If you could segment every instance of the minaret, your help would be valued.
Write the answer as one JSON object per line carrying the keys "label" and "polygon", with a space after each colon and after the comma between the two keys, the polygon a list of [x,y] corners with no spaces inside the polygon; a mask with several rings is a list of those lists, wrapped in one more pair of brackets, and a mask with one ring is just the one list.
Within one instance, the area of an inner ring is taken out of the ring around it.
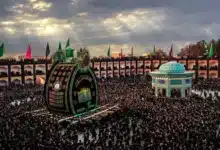
{"label": "minaret", "polygon": [[64,62],[65,62],[65,56],[63,51],[62,50],[61,42],[59,42],[59,45],[58,50],[55,55],[55,61]]}

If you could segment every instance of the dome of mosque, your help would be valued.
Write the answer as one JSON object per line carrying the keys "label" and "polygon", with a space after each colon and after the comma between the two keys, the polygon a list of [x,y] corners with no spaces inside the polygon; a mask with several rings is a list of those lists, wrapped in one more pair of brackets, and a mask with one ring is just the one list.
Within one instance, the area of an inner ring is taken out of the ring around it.
{"label": "dome of mosque", "polygon": [[169,62],[168,62],[164,64],[161,65],[159,69],[160,74],[161,73],[170,74],[183,73],[185,72],[185,68],[183,64],[179,63],[178,63],[175,61],[171,61]]}

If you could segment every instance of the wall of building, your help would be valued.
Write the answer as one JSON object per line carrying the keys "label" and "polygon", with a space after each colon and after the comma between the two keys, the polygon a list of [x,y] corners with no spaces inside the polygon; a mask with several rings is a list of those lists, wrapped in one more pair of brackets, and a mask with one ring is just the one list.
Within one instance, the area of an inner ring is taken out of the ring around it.
{"label": "wall of building", "polygon": [[[138,74],[143,75],[147,74],[151,71],[157,71],[160,65],[164,63],[168,62],[168,60],[163,60],[141,59],[126,59],[118,60],[114,59],[108,60],[97,60],[92,61],[90,65],[94,70],[97,77],[129,76],[133,74],[134,75]],[[35,63],[26,61],[28,62],[23,62],[4,63],[0,64],[0,80],[8,81],[9,86],[15,78],[22,81],[20,82],[24,84],[27,79],[32,80],[35,84],[37,77],[41,76],[39,77],[45,78],[46,70],[46,65],[42,62]],[[174,61],[176,61],[185,65],[185,69],[191,71],[195,72],[194,78],[220,78],[220,60],[216,59],[209,60],[195,59],[179,59]],[[49,68],[51,67],[51,64],[48,64]]]}

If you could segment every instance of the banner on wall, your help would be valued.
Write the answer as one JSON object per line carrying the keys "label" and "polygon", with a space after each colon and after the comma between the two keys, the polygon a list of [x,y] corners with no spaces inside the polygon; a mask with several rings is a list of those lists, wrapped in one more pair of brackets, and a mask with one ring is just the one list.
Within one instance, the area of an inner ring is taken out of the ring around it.
{"label": "banner on wall", "polygon": [[114,74],[113,72],[114,76],[119,76],[119,71],[118,70],[114,70]]}
{"label": "banner on wall", "polygon": [[124,70],[125,68],[125,62],[124,61],[120,61],[120,70]]}
{"label": "banner on wall", "polygon": [[107,77],[106,72],[107,71],[101,71],[101,76],[105,78]]}
{"label": "banner on wall", "polygon": [[142,66],[143,66],[143,61],[138,61],[138,68]]}
{"label": "banner on wall", "polygon": [[131,64],[131,62],[130,61],[126,61],[126,66],[130,68]]}
{"label": "banner on wall", "polygon": [[119,68],[119,62],[117,61],[118,62],[114,62],[114,68],[120,69]]}
{"label": "banner on wall", "polygon": [[156,68],[159,66],[160,62],[159,60],[153,60],[153,66]]}
{"label": "banner on wall", "polygon": [[108,62],[108,68],[114,69],[113,68],[113,62]]}
{"label": "banner on wall", "polygon": [[106,69],[106,62],[101,62],[101,67],[105,69]]}
{"label": "banner on wall", "polygon": [[111,70],[112,71],[108,71],[108,75],[109,77],[113,77],[113,71]]}

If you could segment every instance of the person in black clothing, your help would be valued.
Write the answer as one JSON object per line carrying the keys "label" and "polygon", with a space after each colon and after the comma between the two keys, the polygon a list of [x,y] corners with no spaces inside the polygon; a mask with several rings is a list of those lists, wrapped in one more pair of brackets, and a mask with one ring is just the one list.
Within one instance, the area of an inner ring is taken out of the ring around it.
{"label": "person in black clothing", "polygon": [[[220,80],[202,80],[193,86],[194,90],[200,90],[202,94],[197,94],[193,93],[190,98],[177,98],[155,97],[151,84],[151,77],[147,75],[144,81],[139,75],[135,77],[115,78],[103,79],[99,81],[100,92],[100,100],[103,105],[107,103],[112,104],[118,103],[120,108],[106,115],[73,124],[66,122],[59,125],[56,120],[63,115],[52,114],[46,111],[33,113],[26,113],[29,111],[33,111],[41,109],[45,109],[43,94],[43,87],[37,86],[28,86],[24,85],[23,88],[12,87],[1,92],[2,96],[0,102],[1,114],[0,143],[0,149],[12,149],[16,147],[30,149],[54,149],[58,150],[69,149],[106,149],[110,150],[121,149],[183,149],[187,150],[192,149],[216,149],[220,148],[220,137],[216,135],[218,127],[217,122],[219,118],[220,101],[217,87],[220,86]],[[201,88],[202,86],[208,89],[215,91],[213,95]]]}

